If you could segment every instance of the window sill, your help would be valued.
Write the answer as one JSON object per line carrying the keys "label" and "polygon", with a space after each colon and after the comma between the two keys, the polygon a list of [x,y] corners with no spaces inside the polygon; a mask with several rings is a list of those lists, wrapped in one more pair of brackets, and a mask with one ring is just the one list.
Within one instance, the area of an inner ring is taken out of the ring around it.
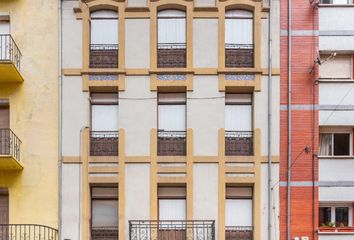
{"label": "window sill", "polygon": [[319,227],[318,230],[318,234],[321,235],[354,235],[354,227],[341,227],[343,228],[337,227]]}
{"label": "window sill", "polygon": [[320,4],[317,6],[322,7],[354,7],[354,4]]}
{"label": "window sill", "polygon": [[317,81],[320,83],[354,83],[354,79],[339,78],[337,79],[333,78],[329,79],[323,78],[321,80],[321,78]]}
{"label": "window sill", "polygon": [[345,160],[346,159],[350,160],[354,160],[354,156],[318,156],[318,159],[327,159],[325,160],[329,159],[332,160],[341,159]]}

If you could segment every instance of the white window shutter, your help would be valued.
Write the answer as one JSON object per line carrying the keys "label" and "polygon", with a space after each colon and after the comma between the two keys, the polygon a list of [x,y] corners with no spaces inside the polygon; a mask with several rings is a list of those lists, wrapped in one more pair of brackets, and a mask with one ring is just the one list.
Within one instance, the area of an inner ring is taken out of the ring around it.
{"label": "white window shutter", "polygon": [[228,131],[252,131],[252,106],[250,105],[226,105],[225,108],[225,130]]}
{"label": "white window shutter", "polygon": [[118,120],[118,105],[92,105],[92,130],[95,131],[118,131],[118,125],[119,127]]}
{"label": "white window shutter", "polygon": [[225,225],[228,226],[253,226],[253,221],[252,200],[250,199],[226,199],[225,214],[226,212],[226,219]]}
{"label": "white window shutter", "polygon": [[186,200],[184,199],[160,199],[159,202],[159,220],[177,220],[181,221],[186,220]]}
{"label": "white window shutter", "polygon": [[185,131],[186,129],[186,105],[159,105],[158,108],[158,128],[159,130],[172,131]]}

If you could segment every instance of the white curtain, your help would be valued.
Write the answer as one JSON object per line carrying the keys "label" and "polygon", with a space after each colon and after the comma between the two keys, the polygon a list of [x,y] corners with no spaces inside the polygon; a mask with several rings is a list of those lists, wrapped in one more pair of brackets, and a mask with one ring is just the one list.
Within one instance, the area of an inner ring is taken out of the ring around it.
{"label": "white curtain", "polygon": [[118,121],[118,105],[92,105],[92,130],[95,131],[117,131],[119,126]]}
{"label": "white curtain", "polygon": [[[10,37],[8,36],[1,36],[0,41],[0,59],[3,60],[9,60],[10,58]],[[0,21],[0,34],[10,34],[10,26],[9,21]]]}
{"label": "white curtain", "polygon": [[252,207],[252,200],[250,199],[226,199],[225,213],[226,219],[225,225],[228,226],[253,226]]}
{"label": "white curtain", "polygon": [[159,202],[159,220],[186,220],[186,200],[184,199],[160,199]]}
{"label": "white curtain", "polygon": [[161,18],[163,19],[158,19],[158,43],[186,43],[186,19],[184,18]]}
{"label": "white curtain", "polygon": [[234,44],[253,44],[253,20],[251,19],[225,19],[225,43]]}
{"label": "white curtain", "polygon": [[96,227],[111,226],[118,226],[118,201],[116,200],[92,200],[92,226]]}
{"label": "white curtain", "polygon": [[116,19],[92,19],[91,22],[91,44],[118,44],[118,20]]}
{"label": "white curtain", "polygon": [[252,131],[252,106],[250,105],[226,105],[225,108],[225,130],[228,131]]}
{"label": "white curtain", "polygon": [[185,131],[186,129],[186,105],[159,105],[158,108],[158,128],[159,130],[172,131]]}
{"label": "white curtain", "polygon": [[330,133],[326,133],[328,134],[321,133],[319,136],[319,156],[331,156],[332,154],[332,134]]}

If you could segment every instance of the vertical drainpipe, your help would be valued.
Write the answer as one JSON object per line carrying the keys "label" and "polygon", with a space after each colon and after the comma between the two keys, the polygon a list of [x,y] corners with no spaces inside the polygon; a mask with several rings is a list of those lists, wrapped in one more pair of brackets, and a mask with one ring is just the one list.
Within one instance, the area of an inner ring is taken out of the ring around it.
{"label": "vertical drainpipe", "polygon": [[62,5],[62,0],[58,0],[58,42],[59,40],[58,49],[58,132],[58,179],[59,177],[58,182],[59,182],[58,187],[58,223],[58,236],[59,240],[61,240],[62,220],[62,57],[61,53],[62,47],[62,17],[61,13]]}
{"label": "vertical drainpipe", "polygon": [[291,106],[292,102],[292,66],[292,0],[288,0],[288,107],[288,144],[287,167],[287,240],[291,240],[291,224],[290,226],[291,220],[291,185],[290,187],[291,181],[291,167],[292,147],[292,138],[291,134],[292,130],[292,123],[291,119],[292,115],[292,110]]}
{"label": "vertical drainpipe", "polygon": [[269,6],[268,29],[268,240],[272,240],[272,233],[271,235],[272,227],[272,199],[271,195],[272,189],[272,0],[269,0]]}

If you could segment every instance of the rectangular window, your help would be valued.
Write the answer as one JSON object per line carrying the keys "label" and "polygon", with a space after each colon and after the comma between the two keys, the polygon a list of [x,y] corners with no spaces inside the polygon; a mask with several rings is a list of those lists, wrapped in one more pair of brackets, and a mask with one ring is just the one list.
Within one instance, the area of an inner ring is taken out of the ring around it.
{"label": "rectangular window", "polygon": [[331,222],[331,208],[329,207],[320,207],[319,210],[319,226],[329,226]]}
{"label": "rectangular window", "polygon": [[159,93],[158,96],[158,155],[186,155],[186,93]]}
{"label": "rectangular window", "polygon": [[236,239],[252,239],[253,233],[253,189],[250,187],[227,187],[226,190],[225,215],[225,227],[226,231],[225,235],[227,240]]}
{"label": "rectangular window", "polygon": [[91,238],[95,240],[96,239],[102,239],[99,237],[105,236],[110,237],[111,240],[118,237],[118,187],[92,187],[91,192]]}
{"label": "rectangular window", "polygon": [[91,133],[90,152],[91,156],[118,156],[118,112],[119,111],[118,104],[118,93],[92,93],[91,96]]}
{"label": "rectangular window", "polygon": [[319,156],[347,156],[351,155],[351,134],[349,133],[320,133],[319,138]]}
{"label": "rectangular window", "polygon": [[176,10],[163,10],[158,12],[157,29],[158,29],[157,34],[158,41],[157,50],[157,67],[168,68],[182,68],[186,67],[186,15],[184,11]]}
{"label": "rectangular window", "polygon": [[236,155],[253,155],[253,147],[252,106],[252,94],[226,94],[225,101],[225,155],[229,156]]}
{"label": "rectangular window", "polygon": [[90,68],[117,68],[118,66],[118,15],[116,11],[106,10],[100,10],[91,13],[91,19],[90,23],[91,27],[90,44]]}
{"label": "rectangular window", "polygon": [[11,45],[10,47],[11,42],[10,33],[10,22],[8,16],[4,19],[0,18],[0,60],[10,60],[11,58],[10,56],[11,52],[10,54]]}
{"label": "rectangular window", "polygon": [[320,204],[319,211],[319,226],[341,227],[345,227],[352,226],[353,220],[353,210],[352,203],[348,203],[350,204]]}
{"label": "rectangular window", "polygon": [[158,189],[159,227],[158,235],[159,235],[158,239],[164,239],[181,240],[186,239],[186,227],[185,223],[186,217],[186,187],[159,187]]}

